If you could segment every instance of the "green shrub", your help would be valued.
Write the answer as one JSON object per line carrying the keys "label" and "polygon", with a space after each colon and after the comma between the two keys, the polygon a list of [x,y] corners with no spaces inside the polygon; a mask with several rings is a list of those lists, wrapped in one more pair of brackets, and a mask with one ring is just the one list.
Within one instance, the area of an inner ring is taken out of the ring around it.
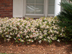
{"label": "green shrub", "polygon": [[37,41],[40,43],[43,41],[49,42],[50,43],[54,40],[61,41],[57,38],[60,37],[64,37],[65,36],[64,31],[64,29],[59,27],[56,23],[59,22],[57,18],[45,18],[43,17],[35,20],[28,18],[24,19],[12,18],[10,19],[6,18],[0,19],[0,38],[4,38],[4,41],[10,41],[11,38],[15,40],[15,42],[24,42],[31,43]]}
{"label": "green shrub", "polygon": [[[63,28],[64,28],[65,32],[65,35],[64,40],[69,41],[71,41],[72,39],[72,3],[64,2],[62,2],[61,5],[62,9],[63,7],[63,12],[62,10],[58,16],[57,16],[60,22],[57,24],[60,26]],[[72,1],[72,0],[71,0],[71,1]]]}

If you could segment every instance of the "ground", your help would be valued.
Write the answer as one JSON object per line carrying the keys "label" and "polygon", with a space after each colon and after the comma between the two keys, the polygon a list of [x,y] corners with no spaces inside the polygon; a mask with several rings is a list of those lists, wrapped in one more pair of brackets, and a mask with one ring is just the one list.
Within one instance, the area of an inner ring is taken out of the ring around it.
{"label": "ground", "polygon": [[68,42],[67,45],[65,42],[61,42],[59,43],[55,41],[52,41],[54,42],[50,45],[47,43],[43,42],[42,44],[34,43],[29,45],[23,44],[20,43],[20,44],[12,42],[14,41],[10,42],[3,42],[1,39],[0,41],[0,53],[8,53],[21,54],[72,54],[72,42]]}

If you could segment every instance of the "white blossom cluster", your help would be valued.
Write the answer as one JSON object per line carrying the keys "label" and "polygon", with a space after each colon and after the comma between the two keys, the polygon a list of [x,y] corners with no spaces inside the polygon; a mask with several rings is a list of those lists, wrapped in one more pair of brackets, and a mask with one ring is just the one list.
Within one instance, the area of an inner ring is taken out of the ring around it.
{"label": "white blossom cluster", "polygon": [[40,44],[42,41],[52,42],[52,40],[55,40],[59,41],[60,42],[59,38],[58,40],[57,39],[57,37],[60,36],[62,37],[66,35],[63,34],[64,30],[62,27],[62,29],[55,23],[59,21],[58,20],[54,18],[49,17],[51,18],[47,18],[41,17],[43,18],[36,19],[36,20],[28,18],[24,19],[14,18],[8,19],[10,18],[0,18],[0,36],[6,40],[8,41],[13,38],[15,41],[16,42],[33,42],[37,40]]}

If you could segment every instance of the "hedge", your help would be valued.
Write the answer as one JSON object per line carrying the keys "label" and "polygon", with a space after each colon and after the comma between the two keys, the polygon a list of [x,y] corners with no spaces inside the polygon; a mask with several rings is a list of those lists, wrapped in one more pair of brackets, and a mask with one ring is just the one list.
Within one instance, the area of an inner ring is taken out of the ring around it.
{"label": "hedge", "polygon": [[8,19],[10,18],[5,17],[7,18],[0,18],[0,38],[4,38],[4,41],[11,41],[9,40],[14,39],[15,42],[23,42],[21,43],[25,42],[28,43],[32,43],[36,41],[38,41],[40,44],[43,40],[44,41],[51,43],[54,39],[55,40],[59,42],[62,41],[57,37],[65,37],[65,33],[64,29],[66,28],[61,28],[56,24],[60,22],[59,21],[56,17],[54,18],[50,17],[48,18],[42,17],[38,19],[34,20],[33,18],[28,18],[28,17],[24,19],[14,18]]}

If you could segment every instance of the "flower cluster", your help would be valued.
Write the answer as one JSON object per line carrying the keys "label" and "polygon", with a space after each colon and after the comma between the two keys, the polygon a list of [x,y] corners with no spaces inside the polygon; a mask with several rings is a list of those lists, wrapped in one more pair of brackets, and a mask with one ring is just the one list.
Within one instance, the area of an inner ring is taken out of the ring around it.
{"label": "flower cluster", "polygon": [[16,41],[14,42],[26,42],[31,43],[35,41],[38,41],[40,44],[43,40],[44,41],[51,43],[53,41],[51,40],[56,40],[60,42],[60,40],[56,37],[60,36],[62,37],[66,36],[62,33],[64,33],[64,29],[59,27],[56,23],[59,22],[56,18],[50,18],[52,17],[49,18],[45,18],[43,17],[35,20],[31,18],[20,19],[18,18],[10,18],[12,19],[6,18],[2,18],[4,19],[0,18],[0,37],[3,38],[4,38],[4,40],[10,41],[11,37],[12,38]]}

